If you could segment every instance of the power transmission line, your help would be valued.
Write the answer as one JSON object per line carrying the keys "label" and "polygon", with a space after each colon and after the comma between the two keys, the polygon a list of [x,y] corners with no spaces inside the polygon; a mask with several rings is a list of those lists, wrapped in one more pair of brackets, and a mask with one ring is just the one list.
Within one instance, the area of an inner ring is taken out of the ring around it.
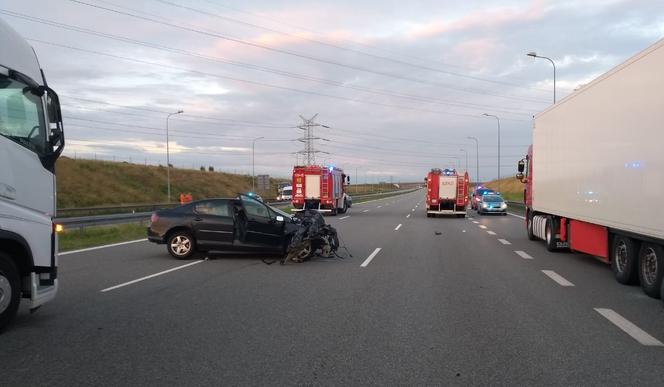
{"label": "power transmission line", "polygon": [[317,112],[312,118],[308,119],[301,115],[299,116],[303,121],[303,123],[297,127],[304,131],[304,137],[299,138],[298,141],[304,142],[304,150],[295,153],[302,154],[307,166],[316,164],[316,153],[328,153],[315,149],[315,141],[318,140],[330,141],[327,139],[314,136],[314,127],[328,127],[314,121],[318,115]]}

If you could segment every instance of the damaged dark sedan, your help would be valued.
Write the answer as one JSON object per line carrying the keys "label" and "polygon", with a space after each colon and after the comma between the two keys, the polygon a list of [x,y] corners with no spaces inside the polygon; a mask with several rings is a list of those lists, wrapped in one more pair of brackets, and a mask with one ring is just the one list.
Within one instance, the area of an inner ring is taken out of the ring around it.
{"label": "damaged dark sedan", "polygon": [[152,216],[150,225],[147,230],[148,240],[160,244],[165,244],[169,253],[177,259],[185,259],[197,252],[220,251],[255,252],[270,252],[283,255],[288,247],[289,240],[298,227],[298,221],[288,214],[246,195],[239,195],[238,198],[209,199],[197,201],[175,208],[156,211]]}

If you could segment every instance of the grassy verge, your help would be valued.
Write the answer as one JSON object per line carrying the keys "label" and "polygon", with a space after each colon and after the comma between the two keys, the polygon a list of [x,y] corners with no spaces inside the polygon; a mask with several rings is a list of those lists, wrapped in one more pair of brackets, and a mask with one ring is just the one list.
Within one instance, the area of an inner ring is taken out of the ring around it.
{"label": "grassy verge", "polygon": [[59,234],[59,250],[62,252],[115,243],[139,239],[146,237],[146,227],[145,223],[134,223],[127,224],[87,227],[83,229],[76,229],[66,230]]}

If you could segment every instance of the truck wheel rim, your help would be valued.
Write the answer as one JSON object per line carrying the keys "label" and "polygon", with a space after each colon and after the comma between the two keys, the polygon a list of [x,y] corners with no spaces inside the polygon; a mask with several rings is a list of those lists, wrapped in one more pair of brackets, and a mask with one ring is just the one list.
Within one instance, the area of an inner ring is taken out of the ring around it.
{"label": "truck wheel rim", "polygon": [[614,258],[616,262],[616,267],[620,273],[624,272],[627,264],[627,249],[626,245],[624,241],[620,241],[616,249],[615,257]]}
{"label": "truck wheel rim", "polygon": [[191,247],[191,243],[190,239],[184,236],[176,236],[172,241],[170,246],[172,251],[177,255],[186,255],[190,251]]}
{"label": "truck wheel rim", "polygon": [[651,248],[647,248],[644,256],[643,257],[644,262],[642,268],[643,266],[643,278],[647,285],[651,286],[654,285],[657,277],[658,266],[656,252]]}
{"label": "truck wheel rim", "polygon": [[12,297],[12,291],[10,283],[8,279],[4,275],[0,274],[0,314],[4,312],[8,307],[11,301]]}

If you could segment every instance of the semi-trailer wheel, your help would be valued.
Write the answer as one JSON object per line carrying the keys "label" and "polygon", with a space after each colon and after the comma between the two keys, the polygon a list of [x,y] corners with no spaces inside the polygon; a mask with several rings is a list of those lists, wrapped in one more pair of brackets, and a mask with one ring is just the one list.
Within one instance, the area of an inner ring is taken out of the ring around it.
{"label": "semi-trailer wheel", "polygon": [[637,243],[633,240],[631,238],[619,235],[615,235],[611,248],[611,267],[616,280],[620,283],[629,285],[637,283],[638,279],[638,259],[639,255]]}
{"label": "semi-trailer wheel", "polygon": [[0,253],[0,331],[10,323],[16,314],[20,301],[20,277],[19,272],[12,260],[5,253]]}
{"label": "semi-trailer wheel", "polygon": [[546,220],[545,231],[545,239],[546,249],[551,252],[557,251],[557,249],[554,228],[554,219],[549,215]]}
{"label": "semi-trailer wheel", "polygon": [[644,242],[641,246],[639,253],[639,278],[643,291],[649,296],[655,298],[661,298],[661,293],[662,278],[664,275],[664,250],[661,246],[651,243]]}

